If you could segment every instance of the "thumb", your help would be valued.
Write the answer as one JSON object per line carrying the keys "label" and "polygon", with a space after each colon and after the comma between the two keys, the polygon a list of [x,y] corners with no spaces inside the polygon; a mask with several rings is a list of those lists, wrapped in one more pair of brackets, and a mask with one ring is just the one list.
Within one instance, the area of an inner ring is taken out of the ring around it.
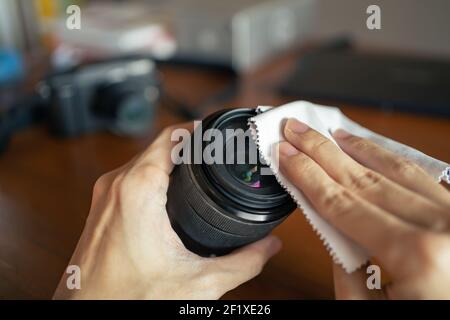
{"label": "thumb", "polygon": [[265,238],[256,242],[239,249],[225,256],[221,257],[215,258],[216,262],[220,265],[220,269],[224,272],[225,281],[229,284],[228,290],[231,290],[257,276],[262,270],[264,266],[271,257],[278,253],[282,245],[280,239],[272,235],[270,235]]}

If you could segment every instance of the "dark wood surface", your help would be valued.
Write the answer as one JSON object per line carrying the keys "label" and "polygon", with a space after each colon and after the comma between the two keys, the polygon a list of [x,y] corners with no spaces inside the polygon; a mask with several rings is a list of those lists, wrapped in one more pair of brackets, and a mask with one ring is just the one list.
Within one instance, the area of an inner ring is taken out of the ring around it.
{"label": "dark wood surface", "polygon": [[[88,213],[93,184],[100,175],[121,165],[145,148],[162,128],[182,120],[171,114],[163,104],[158,112],[153,133],[144,139],[133,139],[116,137],[104,132],[69,140],[62,140],[50,136],[44,127],[30,128],[16,135],[6,153],[0,156],[0,298],[50,298],[69,260],[81,233]],[[296,212],[274,232],[283,240],[283,249],[267,266],[260,276],[226,295],[225,298],[333,298],[331,267],[329,255],[300,212]],[[338,105],[346,115],[370,129],[417,148],[434,157],[450,162],[450,149],[447,141],[450,136],[450,120],[400,113],[384,112],[359,106]],[[295,55],[291,54],[281,58],[261,69],[241,78],[237,97],[225,105],[225,107],[238,107],[264,105],[278,105],[288,100],[277,95],[275,88],[291,69],[295,62]],[[172,95],[191,104],[195,104],[227,85],[230,77],[197,68],[177,66],[164,66],[161,70],[166,88]]]}

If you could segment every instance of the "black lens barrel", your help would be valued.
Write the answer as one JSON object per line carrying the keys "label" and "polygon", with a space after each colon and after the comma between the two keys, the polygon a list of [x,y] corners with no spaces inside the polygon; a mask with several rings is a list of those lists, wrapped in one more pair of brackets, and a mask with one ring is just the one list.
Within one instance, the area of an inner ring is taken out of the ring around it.
{"label": "black lens barrel", "polygon": [[[202,256],[223,255],[237,248],[261,239],[268,234],[288,216],[295,208],[295,204],[287,194],[280,188],[275,188],[275,194],[258,194],[258,190],[254,189],[253,202],[246,202],[230,193],[230,190],[221,185],[220,180],[228,178],[223,176],[218,180],[211,176],[209,166],[224,166],[226,165],[186,164],[177,165],[171,176],[168,194],[167,210],[172,226],[179,236],[186,248]],[[203,123],[203,131],[207,130],[218,118],[224,118],[229,114],[236,118],[236,113],[241,114],[242,127],[247,128],[247,119],[256,112],[251,109],[238,109],[236,110],[219,112],[207,118]],[[242,187],[252,191],[250,187],[243,185]],[[274,178],[272,183],[277,184]]]}

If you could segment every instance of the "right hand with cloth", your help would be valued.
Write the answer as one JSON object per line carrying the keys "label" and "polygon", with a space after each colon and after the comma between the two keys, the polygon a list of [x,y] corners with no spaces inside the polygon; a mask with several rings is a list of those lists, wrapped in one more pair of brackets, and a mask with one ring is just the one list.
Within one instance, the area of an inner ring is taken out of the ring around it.
{"label": "right hand with cloth", "polygon": [[286,123],[284,130],[285,141],[280,143],[280,170],[308,199],[320,215],[344,234],[364,248],[373,256],[387,274],[390,281],[380,290],[369,290],[366,284],[367,274],[363,268],[348,275],[339,265],[334,264],[334,276],[336,299],[450,299],[450,193],[417,165],[369,141],[342,130],[334,131],[334,137],[340,148],[331,141],[305,124],[294,119],[289,119]]}

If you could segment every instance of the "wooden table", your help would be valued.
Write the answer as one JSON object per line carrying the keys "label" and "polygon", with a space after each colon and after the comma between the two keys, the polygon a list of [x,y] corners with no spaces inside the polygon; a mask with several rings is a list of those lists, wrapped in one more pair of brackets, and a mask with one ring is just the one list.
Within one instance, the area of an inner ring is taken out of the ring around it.
{"label": "wooden table", "polygon": [[[8,151],[0,157],[0,298],[50,298],[69,260],[81,233],[88,213],[93,184],[100,175],[115,168],[128,161],[132,156],[145,148],[162,128],[181,120],[170,113],[165,106],[161,106],[158,113],[153,134],[143,139],[118,138],[105,132],[69,140],[63,140],[50,136],[44,127],[31,128],[16,135]],[[333,290],[330,259],[321,242],[300,213],[296,212],[274,232],[283,240],[284,248],[267,266],[260,276],[226,295],[225,298],[252,298],[256,299],[283,298],[333,298]],[[450,151],[447,140],[450,136],[450,120],[398,113],[386,112],[357,107],[339,105],[348,116],[370,129],[417,148],[432,156],[450,162]],[[262,105],[278,105],[288,100],[277,95],[275,88],[292,68],[298,55],[293,53],[241,78],[237,97],[226,106],[238,107]],[[194,104],[224,87],[230,79],[226,76],[192,67],[162,66],[165,88],[173,95],[189,103]]]}

